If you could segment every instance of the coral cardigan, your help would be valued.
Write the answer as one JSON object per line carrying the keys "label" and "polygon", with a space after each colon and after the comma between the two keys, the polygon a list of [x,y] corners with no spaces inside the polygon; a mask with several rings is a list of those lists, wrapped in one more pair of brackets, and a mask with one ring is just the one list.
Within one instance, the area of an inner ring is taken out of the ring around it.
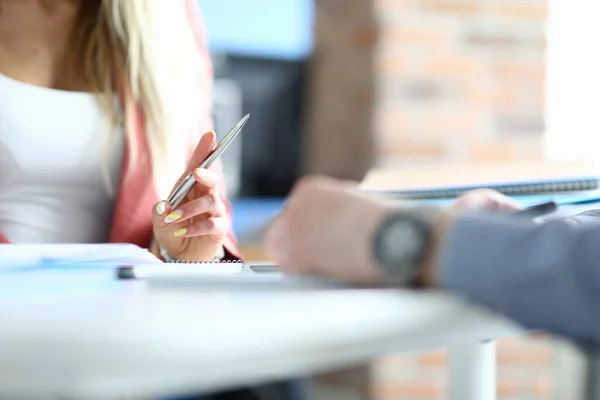
{"label": "coral cardigan", "polygon": [[[143,114],[138,106],[130,101],[124,101],[125,128],[133,132],[137,140],[140,156],[131,171],[127,171],[128,161],[131,155],[129,145],[125,145],[121,174],[121,178],[115,202],[113,218],[108,241],[112,243],[131,243],[145,248],[149,247],[153,236],[152,217],[153,206],[160,200],[153,182]],[[203,21],[198,6],[194,0],[186,0],[189,18],[201,53],[210,65]],[[226,260],[239,259],[235,238],[231,229],[224,241]],[[210,106],[208,103],[203,111],[206,116],[203,125],[198,127],[197,138],[191,138],[191,143],[197,144],[197,140],[203,133],[212,129],[212,121],[210,117]],[[230,204],[226,198],[224,184],[219,189],[222,198],[227,208],[228,218],[232,216]],[[221,165],[216,162],[212,168],[218,173],[222,174]],[[0,233],[0,243],[9,243],[8,239]],[[212,69],[206,78],[212,80]],[[127,182],[124,178],[129,174]],[[192,147],[190,154],[194,151]]]}

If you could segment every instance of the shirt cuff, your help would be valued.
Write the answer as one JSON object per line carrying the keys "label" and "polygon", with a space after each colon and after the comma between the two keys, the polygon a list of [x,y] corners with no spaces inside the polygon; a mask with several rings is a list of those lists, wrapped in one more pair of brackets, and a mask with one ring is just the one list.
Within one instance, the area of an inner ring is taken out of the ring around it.
{"label": "shirt cuff", "polygon": [[499,215],[483,214],[470,214],[458,218],[450,228],[441,249],[438,266],[438,282],[441,287],[462,294],[471,299],[482,303],[494,309],[501,307],[506,298],[506,294],[510,287],[520,281],[519,269],[510,267],[522,264],[524,257],[528,257],[530,253],[531,238],[536,228],[536,224],[531,221],[523,221]]}

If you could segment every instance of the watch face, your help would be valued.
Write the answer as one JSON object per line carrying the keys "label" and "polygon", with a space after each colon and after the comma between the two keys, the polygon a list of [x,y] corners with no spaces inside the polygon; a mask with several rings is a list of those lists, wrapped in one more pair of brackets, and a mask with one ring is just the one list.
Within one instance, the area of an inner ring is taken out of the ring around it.
{"label": "watch face", "polygon": [[422,238],[420,234],[415,228],[413,224],[409,221],[403,220],[398,220],[390,226],[383,238],[383,242],[382,251],[386,253],[382,256],[386,260],[394,261],[395,263],[399,263],[414,259],[415,255],[420,252],[422,245]]}
{"label": "watch face", "polygon": [[430,225],[427,220],[413,213],[398,212],[387,220],[376,234],[375,241],[376,256],[385,279],[396,284],[405,285],[411,285],[418,272],[421,260],[428,241]]}

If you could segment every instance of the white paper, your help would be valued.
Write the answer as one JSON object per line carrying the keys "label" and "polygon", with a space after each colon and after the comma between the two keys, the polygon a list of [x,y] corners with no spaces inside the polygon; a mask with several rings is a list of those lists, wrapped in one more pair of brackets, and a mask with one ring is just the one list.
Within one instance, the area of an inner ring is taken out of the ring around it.
{"label": "white paper", "polygon": [[160,260],[147,250],[131,244],[10,244],[1,244],[0,249],[0,272],[4,268],[11,268],[20,265],[36,264],[43,262],[59,262],[97,264],[103,263],[110,264],[118,263],[137,264],[163,264]]}

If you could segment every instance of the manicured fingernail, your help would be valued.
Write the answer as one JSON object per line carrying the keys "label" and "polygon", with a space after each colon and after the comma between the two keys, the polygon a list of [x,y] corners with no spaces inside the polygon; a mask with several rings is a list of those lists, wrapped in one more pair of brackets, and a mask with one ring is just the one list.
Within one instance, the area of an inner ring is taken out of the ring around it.
{"label": "manicured fingernail", "polygon": [[174,233],[174,236],[178,237],[182,236],[187,232],[187,228],[183,228],[178,230]]}
{"label": "manicured fingernail", "polygon": [[203,168],[197,168],[196,170],[196,174],[201,178],[209,178],[210,174],[210,173],[207,169]]}
{"label": "manicured fingernail", "polygon": [[165,219],[165,223],[170,223],[175,221],[181,218],[182,216],[182,212],[180,209],[169,214]]}
{"label": "manicured fingernail", "polygon": [[166,203],[163,201],[162,201],[156,206],[156,210],[158,214],[159,215],[163,215],[166,209]]}

